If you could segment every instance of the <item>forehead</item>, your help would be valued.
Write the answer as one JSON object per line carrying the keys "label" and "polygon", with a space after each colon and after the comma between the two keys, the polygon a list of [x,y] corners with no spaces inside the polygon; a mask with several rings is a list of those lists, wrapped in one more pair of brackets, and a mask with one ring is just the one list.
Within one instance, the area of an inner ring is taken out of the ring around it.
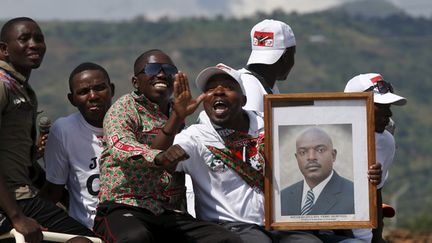
{"label": "forehead", "polygon": [[375,109],[382,110],[390,109],[391,105],[389,104],[384,104],[374,103],[374,105]]}
{"label": "forehead", "polygon": [[230,76],[227,74],[217,74],[212,76],[208,79],[208,80],[205,86],[207,87],[211,85],[218,84],[223,85],[227,85],[231,86],[233,85],[239,88],[240,88],[240,86],[238,82]]}
{"label": "forehead", "polygon": [[170,57],[165,54],[161,52],[155,52],[150,54],[146,57],[142,58],[139,62],[139,66],[142,68],[148,63],[163,63],[170,64],[174,65]]}
{"label": "forehead", "polygon": [[296,143],[298,148],[299,147],[303,147],[312,146],[323,145],[330,146],[331,144],[331,140],[329,136],[325,133],[321,131],[317,130],[313,130],[311,131],[307,131],[299,136]]}
{"label": "forehead", "polygon": [[29,33],[33,33],[42,35],[42,32],[40,28],[35,22],[29,21],[21,21],[14,23],[10,28],[10,29],[7,34],[9,38],[10,37],[16,37],[22,34]]}
{"label": "forehead", "polygon": [[108,83],[108,80],[105,74],[100,70],[96,69],[94,70],[85,70],[75,74],[72,79],[72,83],[71,84],[72,88],[78,88],[84,86],[88,86],[93,84]]}

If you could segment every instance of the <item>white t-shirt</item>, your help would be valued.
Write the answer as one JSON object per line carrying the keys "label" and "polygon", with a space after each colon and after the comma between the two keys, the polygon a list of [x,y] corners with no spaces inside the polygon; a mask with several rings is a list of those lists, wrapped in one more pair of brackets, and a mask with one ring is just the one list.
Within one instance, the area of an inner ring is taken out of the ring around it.
{"label": "white t-shirt", "polygon": [[376,161],[379,162],[382,166],[382,178],[381,183],[376,187],[379,189],[383,187],[386,180],[387,180],[389,172],[388,173],[389,168],[393,162],[394,157],[395,153],[395,142],[394,138],[392,134],[386,130],[385,129],[383,133],[375,133],[376,158]]}
{"label": "white t-shirt", "polygon": [[[247,102],[243,109],[255,111],[262,115],[264,112],[264,96],[267,92],[258,79],[253,75],[247,69],[243,68],[237,71],[242,72],[241,78],[245,92],[246,92]],[[275,83],[272,89],[273,94],[280,94],[279,89]]]}
{"label": "white t-shirt", "polygon": [[[177,171],[183,171],[191,176],[195,195],[195,212],[198,219],[209,221],[225,221],[250,223],[263,225],[264,217],[264,197],[263,193],[256,189],[251,188],[235,171],[226,166],[223,162],[214,160],[214,156],[205,145],[211,145],[218,148],[223,148],[225,147],[222,139],[211,124],[207,115],[203,111],[200,115],[199,120],[202,124],[194,124],[175,136],[174,144],[178,144],[187,152],[190,157],[186,160],[179,163],[177,167]],[[249,134],[253,136],[258,136],[263,131],[264,123],[262,118],[258,116],[253,112],[248,112],[250,120],[250,125]]]}
{"label": "white t-shirt", "polygon": [[70,193],[69,211],[69,215],[89,228],[93,228],[93,223],[96,212],[97,201],[97,197],[99,190],[99,161],[102,148],[103,129],[88,124],[80,113],[76,112],[66,117],[63,117],[56,120],[51,128],[45,151],[46,177],[49,182],[59,185],[66,185]]}
{"label": "white t-shirt", "polygon": [[[376,161],[382,165],[381,170],[382,168],[382,178],[381,182],[377,187],[378,189],[382,188],[384,184],[388,177],[388,170],[390,166],[393,162],[395,151],[395,142],[394,138],[392,134],[386,130],[382,133],[375,133],[376,158]],[[371,242],[372,238],[372,229],[353,229],[353,233],[355,238],[364,240],[366,242]]]}
{"label": "white t-shirt", "polygon": [[187,206],[187,210],[190,215],[194,217],[196,217],[195,208],[195,196],[193,188],[192,180],[190,176],[191,175],[186,174],[185,177],[186,195]]}

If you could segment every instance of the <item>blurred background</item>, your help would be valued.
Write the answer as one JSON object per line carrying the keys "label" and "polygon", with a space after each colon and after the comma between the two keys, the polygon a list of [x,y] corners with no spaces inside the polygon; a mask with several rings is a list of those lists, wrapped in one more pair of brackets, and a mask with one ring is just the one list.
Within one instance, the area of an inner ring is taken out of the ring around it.
{"label": "blurred background", "polygon": [[[158,48],[169,54],[179,68],[187,73],[191,83],[202,68],[222,62],[236,68],[241,68],[246,64],[250,51],[249,33],[253,25],[266,18],[271,18],[287,22],[295,32],[297,43],[296,63],[287,80],[278,83],[282,93],[343,91],[346,82],[357,74],[371,72],[381,73],[386,81],[393,83],[396,93],[408,98],[408,105],[401,107],[393,107],[396,130],[395,134],[397,149],[394,163],[390,170],[390,176],[383,190],[384,202],[392,204],[397,210],[396,217],[386,222],[385,230],[402,229],[408,232],[432,232],[432,153],[432,115],[431,111],[432,97],[432,2],[428,0],[357,0],[353,1],[343,0],[219,0],[167,0],[163,1],[141,0],[82,0],[68,1],[46,0],[2,0],[0,11],[0,24],[13,17],[26,16],[34,18],[40,25],[46,37],[47,51],[42,67],[32,72],[31,83],[39,96],[40,110],[53,120],[76,111],[67,101],[69,73],[81,62],[91,61],[100,64],[106,68],[116,86],[116,98],[132,90],[131,80],[133,63],[138,55],[149,49]],[[196,116],[189,118],[188,123],[195,121]],[[192,85],[196,96],[197,89]]]}

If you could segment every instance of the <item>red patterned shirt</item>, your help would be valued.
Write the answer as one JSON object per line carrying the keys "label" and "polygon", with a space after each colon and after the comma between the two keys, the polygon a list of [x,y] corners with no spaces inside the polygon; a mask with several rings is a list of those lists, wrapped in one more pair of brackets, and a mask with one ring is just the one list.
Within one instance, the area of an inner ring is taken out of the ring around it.
{"label": "red patterned shirt", "polygon": [[101,157],[100,166],[101,172],[100,177],[101,181],[99,197],[100,202],[115,202],[144,208],[151,211],[156,215],[161,213],[166,209],[172,209],[183,210],[185,194],[184,174],[178,172],[171,174],[154,164],[153,159],[161,150],[151,149],[152,141],[169,118],[161,112],[158,105],[151,102],[142,95],[133,92],[120,98],[114,103],[105,116],[104,123],[105,144]]}

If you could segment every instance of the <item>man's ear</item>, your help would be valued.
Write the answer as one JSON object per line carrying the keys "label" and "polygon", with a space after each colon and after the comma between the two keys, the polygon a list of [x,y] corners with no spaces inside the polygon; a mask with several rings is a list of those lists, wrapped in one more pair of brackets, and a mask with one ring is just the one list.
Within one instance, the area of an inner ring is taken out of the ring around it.
{"label": "man's ear", "polygon": [[4,42],[0,41],[0,53],[1,51],[0,55],[6,58],[7,57],[9,56],[7,49],[7,44]]}
{"label": "man's ear", "polygon": [[136,76],[133,76],[131,80],[134,88],[137,89],[138,89],[138,82],[137,84],[138,80]]}
{"label": "man's ear", "polygon": [[74,100],[73,101],[73,97],[72,93],[68,93],[67,95],[68,99],[73,106],[76,106]]}
{"label": "man's ear", "polygon": [[247,98],[244,94],[243,96],[242,103],[242,107],[246,105],[247,101]]}
{"label": "man's ear", "polygon": [[114,83],[110,83],[111,93],[112,96],[114,96],[115,92],[115,87]]}
{"label": "man's ear", "polygon": [[336,148],[335,150],[334,148],[332,152],[333,158],[333,162],[336,160],[337,152]]}

